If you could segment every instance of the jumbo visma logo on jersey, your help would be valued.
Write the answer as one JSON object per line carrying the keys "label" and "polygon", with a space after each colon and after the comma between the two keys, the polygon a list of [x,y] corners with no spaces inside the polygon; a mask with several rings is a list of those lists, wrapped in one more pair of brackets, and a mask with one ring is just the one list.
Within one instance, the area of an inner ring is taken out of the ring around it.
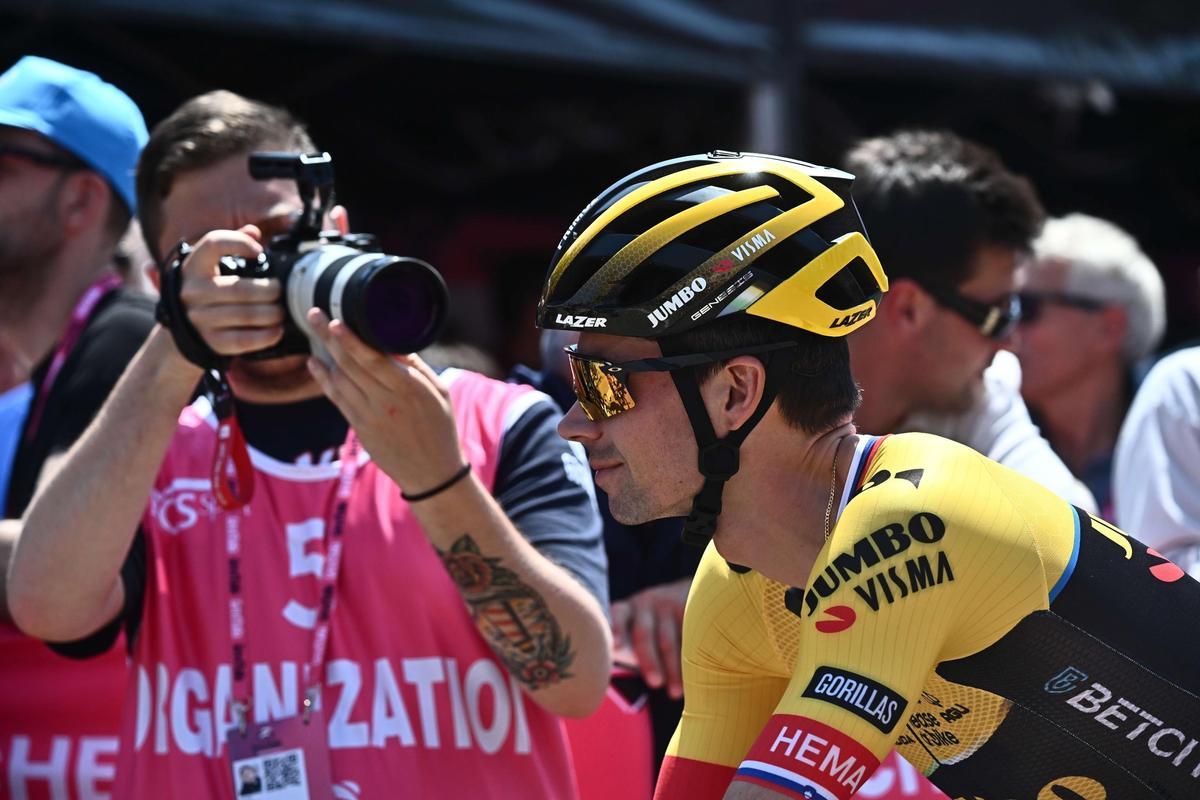
{"label": "jumbo visma logo on jersey", "polygon": [[[874,611],[916,593],[955,579],[951,564],[944,550],[933,552],[910,552],[914,545],[934,545],[946,535],[946,523],[934,513],[921,512],[912,516],[907,523],[891,523],[859,539],[850,551],[839,553],[825,569],[813,578],[804,598],[807,616],[813,616],[822,600],[831,596],[843,585],[852,585],[853,591]],[[906,555],[903,561],[892,561]]]}

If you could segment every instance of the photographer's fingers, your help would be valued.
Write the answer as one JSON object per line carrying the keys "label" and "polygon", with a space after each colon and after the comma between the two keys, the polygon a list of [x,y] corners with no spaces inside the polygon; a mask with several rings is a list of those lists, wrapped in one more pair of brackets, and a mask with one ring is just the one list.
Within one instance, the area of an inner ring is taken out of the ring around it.
{"label": "photographer's fingers", "polygon": [[393,360],[397,363],[411,368],[425,378],[431,385],[435,387],[444,398],[449,399],[449,389],[429,364],[424,361],[419,355],[413,353],[395,356]]}
{"label": "photographer's fingers", "polygon": [[320,309],[309,309],[307,321],[329,351],[337,367],[366,391],[379,391],[390,397],[395,397],[404,392],[403,382],[396,380],[395,370],[390,358],[365,344],[340,321],[331,321]]}
{"label": "photographer's fingers", "polygon": [[277,344],[283,336],[282,327],[266,328],[244,328],[202,329],[197,327],[205,341],[214,352],[224,356],[237,356],[262,350]]}
{"label": "photographer's fingers", "polygon": [[262,246],[251,233],[257,234],[258,229],[253,226],[245,226],[241,231],[221,230],[211,231],[200,238],[182,264],[185,280],[189,277],[199,277],[212,278],[219,274],[219,261],[224,256],[237,256],[248,259],[255,259],[263,250]]}
{"label": "photographer's fingers", "polygon": [[306,316],[309,326],[329,351],[338,367],[346,372],[356,376],[369,377],[374,369],[378,369],[381,355],[360,342],[342,323],[333,321],[321,310],[315,307],[309,309]]}
{"label": "photographer's fingers", "polygon": [[319,358],[311,357],[308,361],[308,368],[320,386],[323,392],[339,409],[353,428],[360,427],[362,410],[367,407],[369,401],[359,386],[338,369],[324,364]]}
{"label": "photographer's fingers", "polygon": [[241,328],[278,328],[281,333],[285,312],[281,304],[267,301],[255,303],[246,303],[228,302],[198,306],[189,311],[189,317],[197,329],[219,330]]}

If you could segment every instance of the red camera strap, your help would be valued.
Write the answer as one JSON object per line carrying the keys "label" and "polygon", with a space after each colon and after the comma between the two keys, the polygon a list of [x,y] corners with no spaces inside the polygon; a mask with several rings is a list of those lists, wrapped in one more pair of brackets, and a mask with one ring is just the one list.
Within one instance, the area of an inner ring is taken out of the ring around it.
{"label": "red camera strap", "polygon": [[211,478],[213,494],[219,506],[226,511],[232,511],[242,507],[252,499],[254,488],[254,474],[247,446],[236,416],[231,393],[224,373],[217,371],[216,376],[213,406],[217,419],[217,441],[212,464]]}

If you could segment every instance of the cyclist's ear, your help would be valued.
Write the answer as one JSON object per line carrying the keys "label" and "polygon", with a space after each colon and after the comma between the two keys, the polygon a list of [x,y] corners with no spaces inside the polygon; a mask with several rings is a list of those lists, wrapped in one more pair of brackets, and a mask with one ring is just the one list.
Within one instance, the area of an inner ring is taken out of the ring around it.
{"label": "cyclist's ear", "polygon": [[708,379],[702,389],[714,429],[718,437],[723,437],[730,431],[740,428],[754,413],[765,390],[766,374],[764,364],[758,357],[751,355],[739,355],[725,361],[717,372]]}

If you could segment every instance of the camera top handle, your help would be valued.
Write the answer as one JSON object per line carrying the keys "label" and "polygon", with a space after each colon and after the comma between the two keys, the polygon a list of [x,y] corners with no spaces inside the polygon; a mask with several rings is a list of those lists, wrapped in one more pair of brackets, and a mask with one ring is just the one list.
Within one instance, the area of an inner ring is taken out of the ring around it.
{"label": "camera top handle", "polygon": [[301,217],[285,237],[294,243],[318,238],[321,232],[325,211],[331,201],[334,182],[334,170],[331,157],[328,153],[312,154],[299,154],[291,152],[257,152],[250,155],[249,170],[251,177],[257,180],[268,180],[276,178],[292,179],[296,182],[303,205]]}

